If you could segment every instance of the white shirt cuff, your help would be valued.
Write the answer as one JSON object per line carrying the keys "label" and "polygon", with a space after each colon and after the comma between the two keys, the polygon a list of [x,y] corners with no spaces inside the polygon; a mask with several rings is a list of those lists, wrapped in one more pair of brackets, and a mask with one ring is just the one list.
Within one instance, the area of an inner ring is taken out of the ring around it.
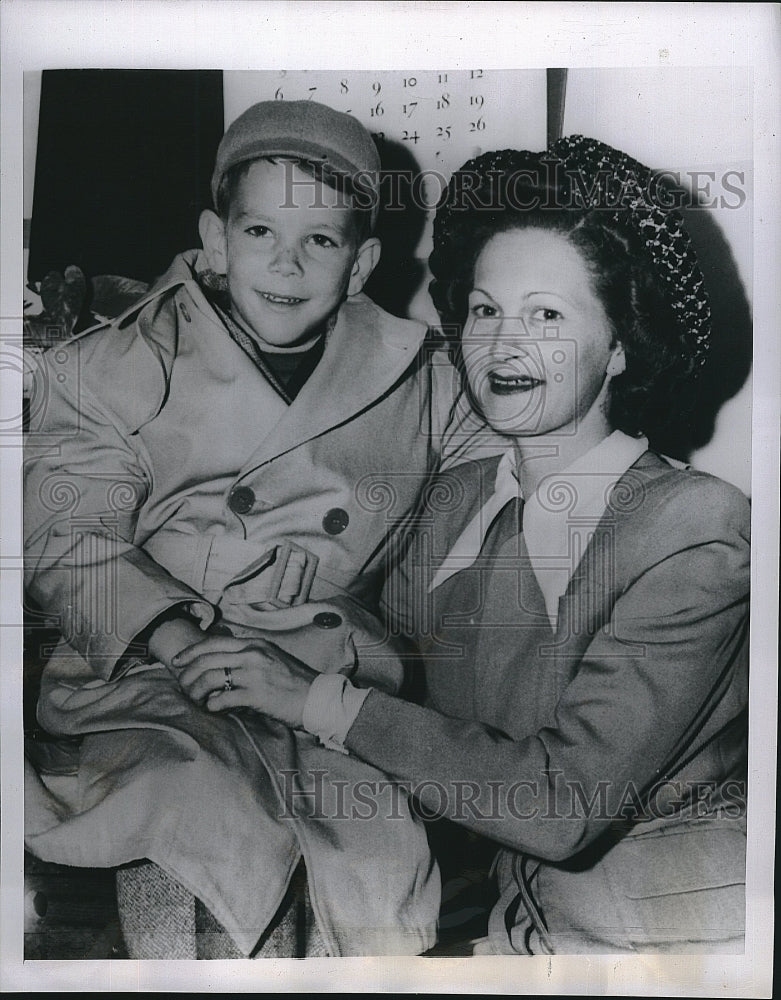
{"label": "white shirt cuff", "polygon": [[317,737],[323,746],[347,754],[347,750],[344,746],[344,741],[349,730],[370,690],[354,688],[343,674],[335,673],[320,674],[312,683],[303,709],[303,723],[304,729]]}

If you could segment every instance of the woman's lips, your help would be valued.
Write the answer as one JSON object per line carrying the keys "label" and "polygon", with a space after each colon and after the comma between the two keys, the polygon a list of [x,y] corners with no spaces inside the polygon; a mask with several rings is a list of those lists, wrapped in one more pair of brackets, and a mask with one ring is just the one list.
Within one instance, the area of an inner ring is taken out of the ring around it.
{"label": "woman's lips", "polygon": [[527,392],[545,384],[543,380],[535,378],[529,375],[521,374],[504,375],[497,373],[490,373],[488,377],[489,385],[492,392],[499,395],[506,395]]}

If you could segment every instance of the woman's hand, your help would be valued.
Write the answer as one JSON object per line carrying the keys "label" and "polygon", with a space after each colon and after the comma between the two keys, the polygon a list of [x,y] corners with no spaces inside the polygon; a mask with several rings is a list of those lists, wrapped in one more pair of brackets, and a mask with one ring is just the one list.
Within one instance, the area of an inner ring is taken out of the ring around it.
{"label": "woman's hand", "polygon": [[177,670],[179,683],[189,697],[212,712],[241,707],[247,707],[271,716],[294,728],[301,728],[305,701],[317,672],[270,641],[258,638],[244,639],[225,635],[209,637],[184,650],[172,659],[172,665]]}

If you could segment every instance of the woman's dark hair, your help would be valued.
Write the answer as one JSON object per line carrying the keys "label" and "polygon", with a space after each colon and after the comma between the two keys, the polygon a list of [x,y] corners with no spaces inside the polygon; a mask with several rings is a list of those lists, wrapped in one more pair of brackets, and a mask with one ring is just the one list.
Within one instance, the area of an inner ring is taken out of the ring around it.
{"label": "woman's dark hair", "polygon": [[264,159],[275,163],[284,160],[292,162],[304,173],[343,195],[350,206],[353,213],[355,223],[356,239],[359,246],[372,235],[372,209],[374,195],[372,191],[359,187],[350,176],[333,170],[321,162],[299,158],[267,156],[236,163],[227,170],[221,179],[217,192],[215,208],[221,219],[227,220],[232,202],[240,183],[257,159]]}
{"label": "woman's dark hair", "polygon": [[[612,379],[608,417],[612,427],[634,436],[645,434],[653,443],[673,422],[686,419],[694,394],[684,391],[699,363],[689,330],[682,328],[671,299],[669,284],[659,273],[630,209],[616,209],[614,205],[584,205],[577,187],[549,154],[503,151],[469,162],[452,180],[439,206],[435,222],[434,249],[429,262],[434,281],[428,286],[446,332],[453,338],[455,359],[459,361],[458,341],[467,317],[467,305],[477,258],[488,241],[498,233],[519,229],[539,229],[562,234],[580,253],[591,275],[594,290],[610,320],[614,341],[624,345],[627,369]],[[595,178],[581,178],[591,185]]]}

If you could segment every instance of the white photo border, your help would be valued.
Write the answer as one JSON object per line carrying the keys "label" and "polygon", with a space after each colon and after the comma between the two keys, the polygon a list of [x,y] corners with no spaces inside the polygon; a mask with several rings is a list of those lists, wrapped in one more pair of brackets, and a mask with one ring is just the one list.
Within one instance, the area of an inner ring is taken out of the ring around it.
{"label": "white photo border", "polygon": [[[22,240],[22,75],[25,70],[78,68],[337,69],[467,68],[477,62],[490,68],[751,65],[754,82],[754,321],[752,650],[747,943],[744,956],[559,956],[535,958],[276,960],[262,962],[22,961],[23,896],[20,569],[20,501],[21,436],[3,436],[1,452],[0,588],[0,773],[2,780],[2,863],[0,903],[0,990],[61,991],[370,992],[769,997],[772,992],[778,604],[779,394],[779,214],[781,166],[778,142],[780,82],[777,54],[781,11],[777,4],[513,3],[274,3],[258,0],[3,0],[0,15],[1,42],[2,180],[0,303],[0,346],[21,338]],[[20,371],[2,364],[0,399],[20,399]]]}

